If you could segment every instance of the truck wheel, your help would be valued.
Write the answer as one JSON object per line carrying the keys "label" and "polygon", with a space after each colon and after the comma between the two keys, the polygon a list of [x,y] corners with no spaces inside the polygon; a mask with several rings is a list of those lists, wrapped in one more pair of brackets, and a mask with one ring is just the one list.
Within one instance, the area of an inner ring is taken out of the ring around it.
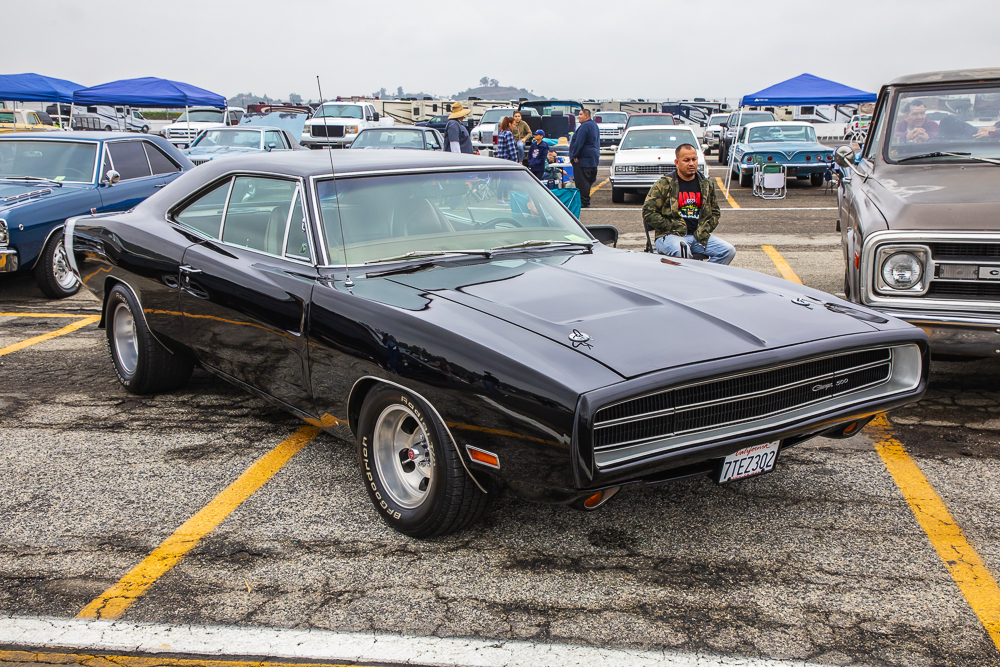
{"label": "truck wheel", "polygon": [[145,125],[140,129],[141,133],[146,134],[149,132],[150,127]]}
{"label": "truck wheel", "polygon": [[611,194],[612,202],[618,204],[624,203],[625,197],[625,192],[623,189],[612,187],[612,192]]}
{"label": "truck wheel", "polygon": [[47,297],[57,299],[65,298],[77,293],[80,287],[79,283],[72,271],[63,243],[63,231],[58,231],[51,236],[43,249],[34,269],[34,275],[36,282],[41,290]]}
{"label": "truck wheel", "polygon": [[449,534],[464,529],[479,520],[487,508],[491,495],[483,493],[469,476],[447,431],[435,415],[422,401],[406,391],[395,387],[384,386],[372,391],[361,408],[358,432],[358,458],[363,481],[379,516],[392,528],[411,537],[426,538]]}
{"label": "truck wheel", "polygon": [[108,347],[119,381],[126,390],[134,394],[148,394],[177,388],[188,382],[193,370],[193,359],[186,350],[169,351],[155,339],[147,327],[140,306],[129,290],[119,284],[114,287],[108,297],[105,308],[105,321]]}
{"label": "truck wheel", "polygon": [[811,186],[815,187],[822,186],[824,181],[824,177],[822,173],[815,173],[810,175],[810,182]]}
{"label": "truck wheel", "polygon": [[108,132],[112,131],[112,129],[110,125],[106,125],[104,128],[104,131]]}

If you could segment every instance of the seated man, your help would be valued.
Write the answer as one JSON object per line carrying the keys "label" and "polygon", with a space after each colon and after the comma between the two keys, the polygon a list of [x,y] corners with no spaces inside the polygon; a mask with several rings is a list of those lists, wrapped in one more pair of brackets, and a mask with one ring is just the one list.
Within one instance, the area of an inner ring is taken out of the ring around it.
{"label": "seated man", "polygon": [[895,143],[924,143],[936,138],[938,133],[938,122],[926,120],[926,106],[924,101],[920,99],[909,101],[903,108],[903,118],[895,125],[894,134]]}
{"label": "seated man", "polygon": [[676,172],[671,175],[664,175],[652,186],[642,208],[643,221],[655,233],[655,249],[659,254],[682,256],[682,244],[687,245],[692,252],[709,255],[709,262],[729,264],[735,256],[736,250],[731,244],[711,234],[719,223],[720,209],[717,201],[714,183],[708,178],[702,178],[698,173],[698,158],[696,148],[690,144],[682,144],[675,149]]}

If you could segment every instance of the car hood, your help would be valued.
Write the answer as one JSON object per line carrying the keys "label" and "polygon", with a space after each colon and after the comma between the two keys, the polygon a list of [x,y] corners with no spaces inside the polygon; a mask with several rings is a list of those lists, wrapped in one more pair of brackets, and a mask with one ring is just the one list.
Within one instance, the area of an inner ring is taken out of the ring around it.
{"label": "car hood", "polygon": [[910,164],[901,165],[880,165],[877,179],[870,179],[869,197],[889,222],[889,230],[907,230],[1000,231],[1000,167],[981,163],[967,163],[946,165]]}
{"label": "car hood", "polygon": [[597,247],[593,253],[558,253],[521,259],[504,259],[472,264],[442,265],[422,271],[383,278],[423,293],[431,293],[513,324],[585,355],[627,378],[667,368],[839,336],[876,331],[876,325],[826,308],[823,304],[832,303],[866,313],[872,312],[800,285],[748,271]]}
{"label": "car hood", "polygon": [[0,181],[0,218],[5,212],[24,207],[42,201],[51,201],[69,196],[78,192],[83,189],[93,189],[93,184],[65,184],[61,187],[39,181]]}

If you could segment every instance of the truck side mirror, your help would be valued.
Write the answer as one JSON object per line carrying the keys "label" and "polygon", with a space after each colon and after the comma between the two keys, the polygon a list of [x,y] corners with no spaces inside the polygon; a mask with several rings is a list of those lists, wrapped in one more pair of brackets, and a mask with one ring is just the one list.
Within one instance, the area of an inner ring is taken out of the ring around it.
{"label": "truck side mirror", "polygon": [[835,162],[843,169],[848,170],[854,167],[856,155],[852,147],[844,145],[837,148],[834,155]]}
{"label": "truck side mirror", "polygon": [[378,112],[374,112],[373,115],[373,120],[374,122],[378,122],[380,119],[380,115]]}
{"label": "truck side mirror", "polygon": [[112,169],[106,173],[106,177],[109,185],[114,185],[120,181],[120,175],[117,171]]}

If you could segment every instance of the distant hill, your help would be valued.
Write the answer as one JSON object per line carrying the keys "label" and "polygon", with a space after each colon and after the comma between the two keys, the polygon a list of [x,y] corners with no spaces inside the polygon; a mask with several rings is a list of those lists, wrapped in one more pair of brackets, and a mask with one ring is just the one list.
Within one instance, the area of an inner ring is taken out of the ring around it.
{"label": "distant hill", "polygon": [[538,100],[547,98],[535,95],[522,88],[507,87],[501,86],[479,86],[481,87],[471,88],[455,94],[451,99],[462,100],[474,97],[484,100],[516,100],[521,98],[525,98],[529,100]]}

